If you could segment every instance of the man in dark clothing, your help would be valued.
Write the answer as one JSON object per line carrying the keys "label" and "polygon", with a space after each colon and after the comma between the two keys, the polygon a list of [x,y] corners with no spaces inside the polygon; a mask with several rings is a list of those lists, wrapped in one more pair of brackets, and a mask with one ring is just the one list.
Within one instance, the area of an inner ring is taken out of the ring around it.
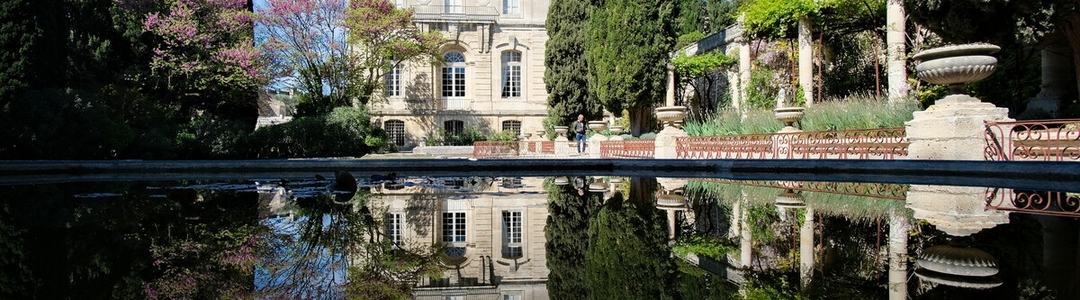
{"label": "man in dark clothing", "polygon": [[572,128],[575,134],[575,139],[577,143],[577,149],[579,154],[585,152],[586,144],[586,123],[585,119],[583,115],[579,115],[577,121],[575,121]]}

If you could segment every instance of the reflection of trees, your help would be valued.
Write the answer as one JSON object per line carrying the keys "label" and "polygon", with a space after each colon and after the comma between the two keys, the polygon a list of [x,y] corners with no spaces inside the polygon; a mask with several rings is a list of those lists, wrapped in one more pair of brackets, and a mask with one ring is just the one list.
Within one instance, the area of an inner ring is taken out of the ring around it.
{"label": "reflection of trees", "polygon": [[[9,263],[2,260],[7,278],[0,282],[0,299],[94,299],[201,298],[210,299],[250,297],[254,246],[259,229],[255,221],[256,193],[231,191],[155,190],[168,194],[169,198],[151,198],[146,186],[114,186],[98,184],[61,184],[5,188],[1,194],[11,215],[0,212],[0,234],[15,253],[1,253],[18,268],[8,268]],[[71,196],[85,191],[104,192],[121,191],[116,196],[75,198]],[[8,239],[7,232],[19,233],[16,238]]]}
{"label": "reflection of trees", "polygon": [[552,185],[550,178],[545,184],[549,199],[548,216],[545,227],[545,234],[546,242],[545,246],[547,266],[550,271],[547,284],[548,292],[552,299],[583,299],[589,292],[585,282],[586,275],[583,267],[585,263],[585,256],[590,244],[588,233],[588,227],[589,221],[594,215],[603,199],[599,193],[589,193],[579,196],[574,186],[570,185]]}
{"label": "reflection of trees", "polygon": [[394,246],[385,236],[383,223],[376,219],[367,205],[370,195],[366,189],[354,194],[339,194],[317,193],[313,197],[297,199],[300,218],[294,221],[278,219],[268,221],[275,232],[267,236],[268,253],[262,257],[257,283],[263,286],[260,290],[261,297],[287,299],[304,298],[318,299],[329,298],[394,298],[411,295],[411,286],[421,277],[435,271],[435,252],[433,248]]}
{"label": "reflection of trees", "polygon": [[598,299],[616,295],[630,299],[663,299],[675,297],[674,291],[668,289],[674,282],[674,267],[667,241],[666,218],[655,207],[654,195],[657,184],[655,179],[647,179],[631,178],[630,198],[624,199],[620,193],[607,200],[593,219],[589,221],[589,238],[591,244],[586,253],[586,283],[590,290],[590,298]]}

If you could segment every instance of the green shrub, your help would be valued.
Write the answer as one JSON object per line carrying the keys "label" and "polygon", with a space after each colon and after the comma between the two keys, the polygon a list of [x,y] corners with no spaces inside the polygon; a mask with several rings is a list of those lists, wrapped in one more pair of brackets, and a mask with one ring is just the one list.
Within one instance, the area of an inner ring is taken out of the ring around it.
{"label": "green shrub", "polygon": [[260,128],[246,138],[246,143],[241,147],[249,158],[324,157],[347,156],[358,157],[377,150],[388,144],[385,132],[380,128],[371,124],[369,115],[363,108],[339,107],[322,117],[298,117],[289,122]]}

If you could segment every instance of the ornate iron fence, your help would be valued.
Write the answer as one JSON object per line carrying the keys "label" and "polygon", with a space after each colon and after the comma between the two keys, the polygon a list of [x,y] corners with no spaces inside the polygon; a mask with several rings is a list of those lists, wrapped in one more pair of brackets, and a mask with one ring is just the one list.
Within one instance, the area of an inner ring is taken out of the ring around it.
{"label": "ornate iron fence", "polygon": [[1015,122],[985,122],[985,137],[984,160],[995,161],[1032,160],[1041,161],[1080,161],[1080,119],[1059,119],[1057,120],[1023,121]]}
{"label": "ornate iron fence", "polygon": [[1076,193],[1057,192],[1049,191],[1017,190],[1005,188],[987,188],[986,193],[986,208],[995,210],[1010,211],[1034,214],[1048,215],[1069,216],[1076,217],[1080,216],[1080,194]]}
{"label": "ornate iron fence", "polygon": [[654,158],[655,152],[655,141],[650,139],[643,139],[640,140],[606,141],[600,142],[600,154],[601,158]]}
{"label": "ornate iron fence", "polygon": [[908,143],[906,139],[906,129],[902,127],[894,128],[787,133],[689,137],[681,137],[676,139],[677,157],[688,159],[770,159],[793,158],[807,159],[811,158],[826,159],[892,159],[908,155]]}

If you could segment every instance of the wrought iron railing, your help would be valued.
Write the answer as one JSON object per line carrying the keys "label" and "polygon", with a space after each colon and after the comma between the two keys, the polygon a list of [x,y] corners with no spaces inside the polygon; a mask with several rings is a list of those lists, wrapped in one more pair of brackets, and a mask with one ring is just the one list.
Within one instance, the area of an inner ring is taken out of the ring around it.
{"label": "wrought iron railing", "polygon": [[495,7],[489,6],[472,6],[450,5],[414,5],[414,20],[418,22],[443,22],[450,21],[465,22],[494,23],[498,21],[499,13]]}
{"label": "wrought iron railing", "polygon": [[1017,190],[1006,188],[987,188],[986,193],[986,208],[991,209],[1005,211],[1010,211],[1034,214],[1080,217],[1080,194],[1076,193],[1057,192],[1049,191]]}
{"label": "wrought iron railing", "polygon": [[808,159],[812,158],[825,159],[892,159],[908,155],[908,145],[905,127],[891,128],[788,133],[682,137],[676,139],[677,158],[696,159],[771,159],[794,158]]}
{"label": "wrought iron railing", "polygon": [[601,158],[653,158],[655,154],[655,141],[650,139],[641,139],[639,140],[605,141],[600,142],[600,154]]}
{"label": "wrought iron railing", "polygon": [[1080,119],[1059,119],[1057,120],[1023,121],[1015,122],[985,122],[985,137],[984,160],[995,161],[1032,160],[1041,161],[1080,161]]}

